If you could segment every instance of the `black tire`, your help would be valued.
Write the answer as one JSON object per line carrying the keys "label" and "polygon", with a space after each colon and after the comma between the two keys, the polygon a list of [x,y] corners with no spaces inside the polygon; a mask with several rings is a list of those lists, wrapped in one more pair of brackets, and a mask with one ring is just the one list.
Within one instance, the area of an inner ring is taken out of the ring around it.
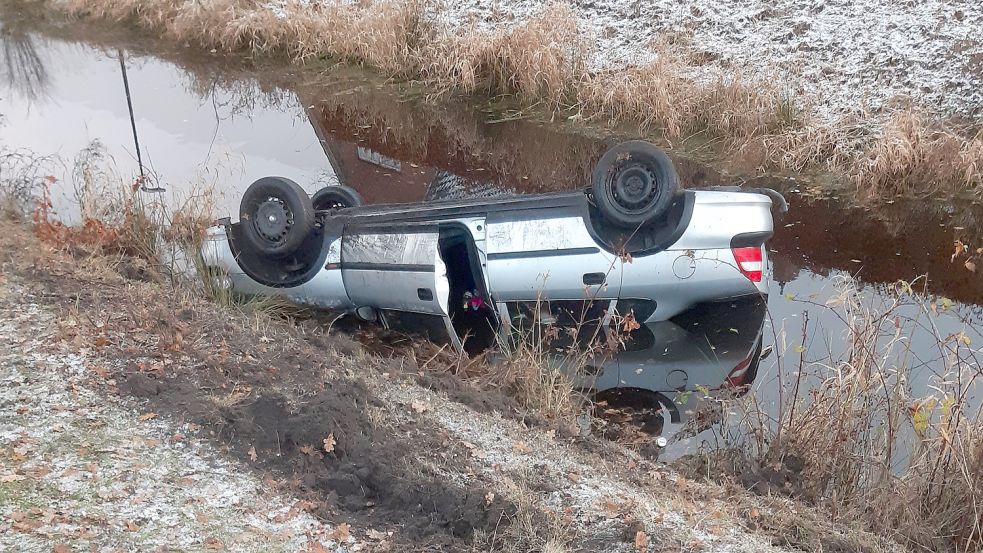
{"label": "black tire", "polygon": [[344,185],[326,186],[318,191],[312,196],[312,203],[314,211],[321,211],[335,209],[361,206],[364,202],[361,196],[356,190]]}
{"label": "black tire", "polygon": [[314,227],[315,217],[311,200],[307,193],[296,183],[288,179],[280,177],[264,177],[251,184],[244,194],[240,204],[240,224],[246,244],[257,253],[269,257],[283,257],[294,253],[304,242]]}
{"label": "black tire", "polygon": [[629,141],[617,145],[608,150],[598,162],[593,173],[592,194],[603,217],[617,226],[628,229],[635,229],[653,222],[662,217],[671,206],[679,187],[679,179],[672,162],[663,151],[651,144],[643,141]]}

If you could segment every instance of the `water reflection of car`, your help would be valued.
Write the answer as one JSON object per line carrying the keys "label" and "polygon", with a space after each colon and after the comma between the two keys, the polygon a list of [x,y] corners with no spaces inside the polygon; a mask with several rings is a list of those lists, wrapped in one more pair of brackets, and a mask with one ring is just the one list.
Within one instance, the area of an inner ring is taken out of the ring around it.
{"label": "water reflection of car", "polygon": [[616,355],[606,358],[593,372],[594,378],[586,382],[596,393],[604,408],[635,418],[634,423],[652,435],[679,439],[698,433],[717,421],[719,411],[712,408],[716,399],[745,394],[757,376],[759,365],[763,357],[763,333],[767,302],[762,298],[744,298],[736,300],[701,304],[667,321],[646,324],[626,335]]}
{"label": "water reflection of car", "polygon": [[652,145],[632,141],[613,148],[598,161],[591,188],[559,193],[408,204],[362,205],[357,193],[343,185],[324,188],[311,197],[290,180],[268,177],[253,183],[242,198],[239,222],[226,221],[210,229],[202,252],[206,265],[223,274],[216,280],[242,294],[279,294],[295,301],[356,314],[394,328],[411,330],[474,352],[490,346],[507,330],[501,326],[518,303],[540,300],[584,313],[599,309],[610,316],[630,314],[641,323],[664,321],[702,302],[766,294],[767,242],[773,233],[772,204],[785,202],[771,190],[681,189],[670,159]]}

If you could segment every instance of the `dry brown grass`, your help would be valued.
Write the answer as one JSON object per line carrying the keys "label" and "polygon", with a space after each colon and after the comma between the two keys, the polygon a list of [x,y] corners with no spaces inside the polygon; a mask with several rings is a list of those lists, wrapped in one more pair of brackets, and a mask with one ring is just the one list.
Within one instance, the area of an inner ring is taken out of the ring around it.
{"label": "dry brown grass", "polygon": [[53,6],[70,14],[114,21],[128,21],[149,28],[164,30],[179,14],[183,4],[174,0],[122,0],[118,1],[108,0],[91,1],[87,0],[58,0]]}
{"label": "dry brown grass", "polygon": [[589,118],[605,118],[613,123],[631,122],[641,126],[661,129],[667,137],[679,137],[691,127],[689,122],[693,108],[689,106],[695,86],[681,75],[681,59],[661,55],[655,62],[621,71],[609,71],[597,73],[588,76],[579,92],[579,101],[582,112]]}
{"label": "dry brown grass", "polygon": [[565,4],[549,3],[540,13],[517,25],[498,31],[480,31],[472,27],[462,30],[444,29],[420,49],[417,56],[421,74],[429,81],[444,89],[457,89],[468,93],[513,94],[528,102],[544,101],[551,106],[568,105],[575,96],[577,86],[587,76],[587,66],[593,43],[590,36],[582,29],[572,8]]}
{"label": "dry brown grass", "polygon": [[654,42],[655,62],[613,71],[590,71],[589,64],[595,42],[568,4],[551,3],[525,21],[488,31],[467,25],[456,28],[440,19],[440,5],[432,0],[380,0],[354,3],[334,0],[307,5],[290,0],[277,12],[254,0],[49,0],[50,7],[78,16],[128,22],[172,38],[226,51],[283,54],[299,60],[328,56],[355,63],[365,63],[399,78],[421,78],[439,90],[515,96],[527,105],[544,105],[552,109],[574,109],[591,120],[636,124],[644,132],[659,132],[670,141],[698,135],[713,142],[724,154],[750,156],[753,169],[822,170],[852,177],[862,195],[923,194],[938,191],[983,190],[983,139],[930,116],[909,111],[827,120],[814,117],[805,99],[783,88],[776,79],[725,72],[709,82],[693,76],[704,61],[685,44],[668,37]]}
{"label": "dry brown grass", "polygon": [[613,123],[635,123],[642,129],[657,129],[670,140],[701,134],[709,138],[723,138],[729,141],[739,142],[796,125],[788,116],[787,101],[776,87],[764,82],[748,81],[736,75],[723,77],[709,85],[698,84],[686,76],[688,67],[684,58],[663,46],[657,60],[639,67],[597,73],[587,76],[578,90],[580,111],[589,119],[606,119]]}
{"label": "dry brown grass", "polygon": [[[833,307],[847,327],[846,351],[841,357],[819,362],[798,361],[798,367],[787,369],[794,378],[782,385],[784,393],[777,412],[751,402],[743,420],[751,439],[743,444],[749,456],[765,467],[798,466],[791,487],[799,497],[815,503],[845,522],[859,520],[875,533],[910,545],[911,549],[977,551],[983,544],[983,413],[978,401],[982,360],[970,344],[980,336],[971,330],[951,335],[939,335],[934,319],[948,315],[946,303],[928,305],[905,283],[898,283],[893,303],[873,305],[862,298],[852,281],[844,280],[839,304]],[[908,350],[911,342],[932,339],[938,344],[939,358],[928,368]],[[924,371],[934,373],[926,382]]]}
{"label": "dry brown grass", "polygon": [[869,133],[870,124],[864,120],[853,117],[845,117],[834,123],[825,123],[808,120],[801,121],[800,127],[786,128],[785,132],[768,134],[756,139],[749,139],[737,150],[745,159],[756,167],[767,167],[790,171],[801,171],[816,168],[834,173],[843,173],[850,170],[858,156]]}
{"label": "dry brown grass", "polygon": [[856,163],[855,178],[858,189],[863,193],[879,196],[892,195],[921,195],[945,189],[978,190],[983,187],[983,131],[968,136],[961,129],[947,125],[922,113],[911,111],[901,111],[893,114],[875,134]]}
{"label": "dry brown grass", "polygon": [[537,493],[530,488],[530,482],[535,478],[531,473],[520,473],[505,494],[514,501],[515,510],[502,521],[499,528],[492,532],[476,531],[471,551],[500,551],[504,553],[571,553],[579,550],[575,543],[578,538],[572,519],[564,519],[552,508],[544,503]]}
{"label": "dry brown grass", "polygon": [[483,380],[507,391],[520,407],[528,411],[538,413],[549,419],[558,420],[572,419],[583,411],[587,404],[586,399],[578,393],[574,381],[578,372],[584,368],[578,355],[559,356],[551,355],[545,346],[538,346],[525,341],[519,341],[515,347],[505,350],[504,359],[488,368],[488,372],[483,376]]}

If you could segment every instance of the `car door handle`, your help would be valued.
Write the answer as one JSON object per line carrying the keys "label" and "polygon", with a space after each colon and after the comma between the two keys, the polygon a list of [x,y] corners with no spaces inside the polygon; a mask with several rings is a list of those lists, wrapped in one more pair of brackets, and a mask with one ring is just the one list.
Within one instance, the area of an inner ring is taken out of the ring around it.
{"label": "car door handle", "polygon": [[583,276],[583,283],[586,285],[600,285],[605,283],[606,278],[606,274],[601,272],[597,272],[593,273],[585,273]]}

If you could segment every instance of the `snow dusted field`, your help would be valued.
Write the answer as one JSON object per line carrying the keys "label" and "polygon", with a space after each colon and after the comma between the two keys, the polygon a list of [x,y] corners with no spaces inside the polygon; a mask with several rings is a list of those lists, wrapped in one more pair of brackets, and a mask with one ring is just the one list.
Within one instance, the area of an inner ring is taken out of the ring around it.
{"label": "snow dusted field", "polygon": [[[611,68],[644,62],[653,55],[651,43],[662,35],[702,55],[708,76],[720,70],[783,80],[795,91],[809,95],[819,115],[836,116],[862,108],[876,109],[907,97],[922,107],[978,120],[983,117],[983,1],[973,0],[572,0],[571,4],[599,41],[594,68]],[[456,25],[474,24],[477,28],[495,28],[536,15],[545,3],[539,0],[459,0],[445,3],[441,17]]]}

